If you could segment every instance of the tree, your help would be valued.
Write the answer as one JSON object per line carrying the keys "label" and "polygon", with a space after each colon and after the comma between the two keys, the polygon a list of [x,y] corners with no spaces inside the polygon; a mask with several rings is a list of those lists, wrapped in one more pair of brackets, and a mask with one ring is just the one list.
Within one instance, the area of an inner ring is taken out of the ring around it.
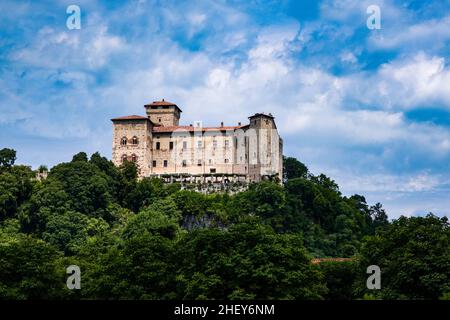
{"label": "tree", "polygon": [[283,167],[284,179],[285,181],[290,179],[299,178],[306,178],[308,174],[308,168],[302,163],[296,159],[292,157],[283,157]]}
{"label": "tree", "polygon": [[0,221],[6,218],[17,216],[17,212],[19,207],[28,200],[32,192],[33,184],[32,177],[34,176],[32,171],[29,167],[23,166],[14,166],[5,171],[0,171]]}
{"label": "tree", "polygon": [[2,167],[4,168],[8,168],[14,165],[16,158],[16,151],[12,149],[6,148],[4,148],[0,150],[0,168]]}
{"label": "tree", "polygon": [[231,227],[225,232],[215,228],[205,229],[196,229],[185,236],[185,241],[179,243],[179,247],[177,255],[180,259],[181,267],[181,274],[179,278],[182,284],[184,299],[320,299],[326,290],[319,271],[310,263],[310,259],[303,246],[301,238],[297,235],[277,234],[269,227],[258,223],[258,219],[250,218]]}
{"label": "tree", "polygon": [[[447,217],[439,218],[430,214],[425,217],[401,217],[384,229],[378,229],[376,235],[366,239],[361,250],[360,265],[361,271],[371,265],[378,265],[382,271],[381,290],[377,290],[374,294],[378,297],[385,299],[436,299],[450,292],[450,229]],[[366,293],[365,284],[365,279],[361,279],[359,286],[359,295]]]}
{"label": "tree", "polygon": [[111,218],[110,214],[107,209],[109,205],[113,200],[113,196],[116,192],[113,178],[104,173],[94,164],[82,160],[79,160],[68,163],[62,163],[52,168],[47,179],[48,180],[56,180],[61,183],[63,189],[69,197],[71,204],[71,210],[86,214],[95,217],[102,217],[108,222]]}
{"label": "tree", "polygon": [[33,238],[32,236],[22,234],[17,230],[12,234],[4,233],[0,227],[0,299],[54,299],[60,297],[64,289],[65,281],[64,282],[65,270],[58,268],[58,260],[61,256],[55,248],[42,240]]}
{"label": "tree", "polygon": [[163,199],[155,202],[146,208],[142,209],[139,213],[131,217],[123,234],[124,238],[129,238],[147,233],[159,235],[170,239],[174,239],[180,231],[179,221],[181,220],[181,213],[177,208],[176,204],[170,199]]}
{"label": "tree", "polygon": [[328,291],[325,296],[325,299],[330,300],[351,300],[355,298],[353,288],[357,276],[358,270],[356,261],[342,261],[337,262],[333,261],[320,262],[319,267],[320,271],[323,273]]}
{"label": "tree", "polygon": [[87,240],[91,237],[108,231],[109,227],[107,223],[102,218],[90,218],[80,213],[72,211],[68,211],[61,214],[51,214],[49,217],[42,235],[43,240],[53,245],[60,250],[63,251],[66,256],[76,254]]}
{"label": "tree", "polygon": [[84,152],[79,152],[79,153],[73,156],[72,162],[80,161],[85,162],[89,161],[88,160],[87,154]]}
{"label": "tree", "polygon": [[388,217],[385,211],[380,203],[378,203],[373,206],[370,207],[369,212],[372,219],[372,233],[376,233],[374,232],[379,228],[385,228],[389,225],[388,218]]}

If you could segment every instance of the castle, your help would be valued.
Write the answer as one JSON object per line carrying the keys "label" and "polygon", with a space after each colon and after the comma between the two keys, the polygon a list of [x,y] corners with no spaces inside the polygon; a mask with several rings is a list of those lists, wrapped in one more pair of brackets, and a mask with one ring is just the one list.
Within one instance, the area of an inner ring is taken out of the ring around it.
{"label": "castle", "polygon": [[168,182],[182,181],[197,182],[220,182],[239,181],[247,183],[270,179],[282,182],[282,158],[283,142],[278,133],[274,118],[271,114],[258,113],[249,117],[249,123],[244,125],[240,123],[236,126],[224,126],[223,122],[218,127],[203,127],[201,121],[188,125],[179,125],[180,115],[182,110],[174,103],[163,100],[144,105],[147,116],[132,115],[110,119],[113,123],[113,134],[112,161],[118,167],[125,161],[130,161],[136,163],[140,177],[156,176],[164,179]]}

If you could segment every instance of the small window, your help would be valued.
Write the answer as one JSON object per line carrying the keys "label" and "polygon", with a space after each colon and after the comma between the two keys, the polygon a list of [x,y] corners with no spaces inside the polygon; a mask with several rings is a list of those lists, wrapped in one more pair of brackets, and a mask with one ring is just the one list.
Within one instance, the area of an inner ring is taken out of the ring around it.
{"label": "small window", "polygon": [[197,141],[197,148],[200,149],[202,148],[202,141]]}
{"label": "small window", "polygon": [[138,143],[138,139],[135,135],[132,139],[132,143],[133,145],[137,145]]}
{"label": "small window", "polygon": [[186,167],[187,165],[187,161],[186,160],[182,160],[182,167]]}
{"label": "small window", "polygon": [[156,160],[153,160],[152,162],[152,166],[155,167],[157,166],[157,164]]}
{"label": "small window", "polygon": [[156,142],[156,150],[160,150],[160,142]]}
{"label": "small window", "polygon": [[229,148],[229,140],[225,140],[225,148]]}
{"label": "small window", "polygon": [[209,160],[209,164],[212,164],[212,160],[210,158]]}
{"label": "small window", "polygon": [[187,142],[185,141],[183,141],[183,149],[187,149]]}
{"label": "small window", "polygon": [[122,163],[125,163],[127,160],[127,156],[126,155],[122,155]]}
{"label": "small window", "polygon": [[174,145],[172,141],[170,141],[169,144],[169,149],[172,150],[173,149],[173,145]]}
{"label": "small window", "polygon": [[127,138],[126,137],[122,137],[121,140],[121,145],[127,145]]}
{"label": "small window", "polygon": [[213,148],[217,148],[217,140],[213,140]]}
{"label": "small window", "polygon": [[224,163],[229,163],[229,160],[227,159],[223,160],[226,162]]}
{"label": "small window", "polygon": [[164,167],[167,167],[168,165],[168,161],[166,160],[165,159],[163,163]]}
{"label": "small window", "polygon": [[216,173],[216,169],[214,168],[210,168],[210,173]]}
{"label": "small window", "polygon": [[199,159],[197,165],[200,166],[202,165],[202,161],[200,160]]}
{"label": "small window", "polygon": [[135,163],[137,162],[137,157],[134,153],[131,157],[131,161]]}
{"label": "small window", "polygon": [[161,118],[158,118],[158,122],[161,123]]}

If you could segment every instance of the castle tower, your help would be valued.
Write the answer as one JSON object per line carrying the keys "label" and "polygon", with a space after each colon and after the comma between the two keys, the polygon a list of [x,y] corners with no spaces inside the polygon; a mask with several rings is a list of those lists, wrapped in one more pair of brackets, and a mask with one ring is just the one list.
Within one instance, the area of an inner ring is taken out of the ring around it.
{"label": "castle tower", "polygon": [[111,119],[113,123],[113,137],[112,160],[115,165],[119,166],[126,161],[135,163],[137,167],[139,176],[147,176],[151,173],[150,164],[152,160],[151,145],[152,147],[152,133],[153,125],[148,118],[136,115],[127,116]]}
{"label": "castle tower", "polygon": [[280,161],[280,154],[282,160],[282,141],[278,133],[274,118],[271,114],[258,113],[249,117],[250,122],[249,127],[248,134],[250,142],[249,155],[250,160],[249,171],[250,176],[257,182],[263,176],[270,176],[277,175],[281,181],[282,175],[282,161]]}
{"label": "castle tower", "polygon": [[179,126],[180,113],[183,111],[174,103],[169,102],[162,99],[162,101],[154,101],[153,103],[145,105],[146,112],[149,119],[157,126],[163,126],[167,127],[174,126]]}

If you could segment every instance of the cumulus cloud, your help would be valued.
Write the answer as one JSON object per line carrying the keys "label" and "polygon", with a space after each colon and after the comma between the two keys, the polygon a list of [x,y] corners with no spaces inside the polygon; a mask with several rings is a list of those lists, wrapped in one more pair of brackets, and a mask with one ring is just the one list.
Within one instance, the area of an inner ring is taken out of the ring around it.
{"label": "cumulus cloud", "polygon": [[409,47],[422,48],[430,46],[434,47],[436,49],[446,45],[446,44],[450,39],[450,15],[448,15],[439,19],[433,19],[418,23],[413,23],[405,24],[403,28],[392,28],[380,33],[374,33],[369,38],[369,44],[379,49],[390,49],[402,47]]}
{"label": "cumulus cloud", "polygon": [[[215,2],[176,6],[169,3],[160,7],[141,1],[124,5],[101,16],[101,5],[86,3],[92,12],[80,32],[71,32],[53,25],[40,25],[35,38],[28,38],[26,45],[15,45],[6,50],[8,63],[17,69],[2,68],[0,84],[0,124],[13,124],[21,133],[47,140],[78,141],[75,145],[110,155],[111,137],[110,117],[143,113],[143,104],[162,98],[175,102],[183,109],[182,120],[186,124],[200,119],[204,125],[234,124],[257,112],[270,112],[275,115],[278,127],[285,141],[285,154],[299,157],[316,173],[323,172],[336,178],[345,193],[366,192],[374,196],[371,200],[391,201],[392,197],[411,193],[422,194],[441,188],[448,180],[446,163],[450,163],[450,128],[446,126],[412,121],[405,116],[405,111],[420,107],[436,106],[450,110],[450,68],[442,52],[416,51],[398,54],[369,71],[363,69],[370,48],[388,49],[411,43],[407,35],[417,30],[439,28],[438,20],[421,23],[386,43],[369,34],[355,45],[342,46],[365,26],[365,9],[370,2],[324,1],[321,6],[321,20],[304,23],[287,18],[260,25],[242,8]],[[399,25],[411,18],[390,1],[381,1],[382,13],[387,21],[399,18]],[[350,65],[344,72],[333,72],[336,65]],[[420,206],[416,203],[409,212],[417,212]],[[425,39],[429,31],[420,31],[419,35]],[[62,159],[49,158],[47,162],[56,163]],[[439,31],[440,37],[446,37],[445,31]],[[30,155],[24,162],[34,161]]]}

